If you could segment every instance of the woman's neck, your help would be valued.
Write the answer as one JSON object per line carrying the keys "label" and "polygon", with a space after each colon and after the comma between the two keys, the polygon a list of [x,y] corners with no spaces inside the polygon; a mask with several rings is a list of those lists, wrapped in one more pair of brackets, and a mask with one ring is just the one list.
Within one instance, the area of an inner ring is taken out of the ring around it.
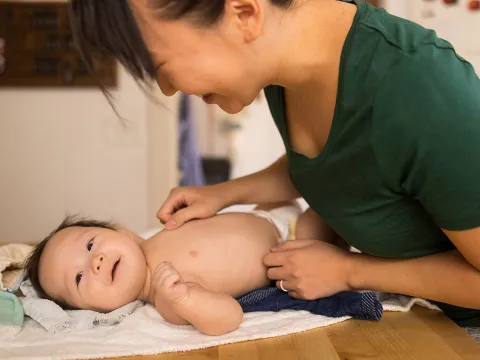
{"label": "woman's neck", "polygon": [[335,0],[311,1],[299,1],[299,3],[294,9],[284,12],[273,30],[276,34],[276,46],[271,50],[277,52],[273,58],[278,59],[272,68],[275,69],[271,83],[285,87],[294,92],[304,93],[306,91],[317,90],[330,87],[332,83],[339,80],[334,74],[338,74],[338,69],[344,44],[348,34],[352,26],[357,9],[355,5]]}

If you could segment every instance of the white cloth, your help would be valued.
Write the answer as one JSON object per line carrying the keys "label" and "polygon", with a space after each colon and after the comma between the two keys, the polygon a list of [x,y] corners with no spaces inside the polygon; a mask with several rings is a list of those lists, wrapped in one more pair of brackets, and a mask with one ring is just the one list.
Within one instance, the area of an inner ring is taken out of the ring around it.
{"label": "white cloth", "polygon": [[16,281],[23,273],[24,262],[29,254],[33,247],[25,244],[9,244],[7,245],[0,246],[0,290],[6,290],[12,287]]}
{"label": "white cloth", "polygon": [[58,305],[50,300],[42,299],[38,297],[29,280],[27,280],[21,285],[20,289],[25,296],[19,298],[22,303],[25,315],[29,316],[40,324],[48,331],[52,333],[78,331],[91,329],[98,325],[115,325],[131,314],[138,308],[143,306],[143,302],[139,301],[133,302],[106,314],[88,310],[64,310]]}
{"label": "white cloth", "polygon": [[291,224],[297,220],[300,215],[301,215],[302,211],[299,205],[297,203],[281,207],[266,211],[262,210],[253,210],[249,212],[252,214],[264,218],[270,221],[277,229],[279,233],[280,239],[280,244],[288,240],[290,229]]}
{"label": "white cloth", "polygon": [[[0,339],[4,340],[4,341],[13,339],[21,332],[22,328],[21,326],[17,326],[4,325],[0,326]],[[2,359],[1,354],[0,355],[0,359]]]}
{"label": "white cloth", "polygon": [[418,298],[414,298],[407,296],[395,294],[387,293],[377,293],[377,298],[381,301],[384,311],[401,312],[408,312],[415,304],[434,310],[441,311],[439,307],[433,304],[426,300]]}
{"label": "white cloth", "polygon": [[[103,325],[97,324],[93,328],[71,332],[50,333],[32,319],[26,318],[22,331],[12,340],[7,340],[0,336],[0,358],[12,360],[53,360],[96,359],[100,358],[141,355],[152,355],[161,353],[186,351],[237,342],[279,336],[296,333],[345,321],[349,317],[337,318],[330,318],[311,314],[305,311],[286,310],[278,313],[262,312],[245,314],[244,320],[239,329],[231,333],[218,337],[203,335],[191,326],[175,326],[164,321],[152,305],[145,305],[135,309],[131,315],[124,318],[120,323],[113,325]],[[384,309],[388,311],[407,311],[416,303],[433,308],[436,308],[423,300],[409,298],[404,296],[385,296],[385,302]]]}

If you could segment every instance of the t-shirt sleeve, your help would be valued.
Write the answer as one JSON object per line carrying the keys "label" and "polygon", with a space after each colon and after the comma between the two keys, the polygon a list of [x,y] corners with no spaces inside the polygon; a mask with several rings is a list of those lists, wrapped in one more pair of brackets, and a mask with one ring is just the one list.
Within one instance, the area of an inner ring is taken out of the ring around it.
{"label": "t-shirt sleeve", "polygon": [[376,157],[385,177],[394,190],[404,193],[420,203],[438,226],[447,230],[465,230],[480,226],[480,81],[472,66],[456,54],[452,49],[430,48],[428,54],[419,54],[411,55],[391,70],[384,78],[375,99],[372,126],[373,146]]}

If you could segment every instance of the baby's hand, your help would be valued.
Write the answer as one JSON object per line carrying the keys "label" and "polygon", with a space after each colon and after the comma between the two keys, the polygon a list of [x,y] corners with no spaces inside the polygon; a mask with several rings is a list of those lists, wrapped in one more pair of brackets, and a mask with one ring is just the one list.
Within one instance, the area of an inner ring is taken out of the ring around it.
{"label": "baby's hand", "polygon": [[152,284],[154,287],[156,296],[160,296],[163,300],[175,304],[180,302],[188,297],[189,293],[189,289],[180,275],[170,262],[161,262],[154,271]]}

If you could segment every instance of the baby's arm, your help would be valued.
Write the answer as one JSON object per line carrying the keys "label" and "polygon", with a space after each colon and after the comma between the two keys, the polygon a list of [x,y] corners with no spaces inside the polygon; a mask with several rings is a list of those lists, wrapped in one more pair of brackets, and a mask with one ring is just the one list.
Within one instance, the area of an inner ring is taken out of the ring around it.
{"label": "baby's arm", "polygon": [[198,284],[194,283],[185,283],[180,275],[172,265],[168,263],[162,263],[156,268],[153,278],[153,285],[155,289],[155,306],[164,319],[171,323],[180,325],[187,324],[191,324],[201,332],[208,335],[222,335],[237,329],[241,323],[243,318],[243,312],[239,303],[232,297],[226,294],[219,293],[215,293],[208,291]]}

